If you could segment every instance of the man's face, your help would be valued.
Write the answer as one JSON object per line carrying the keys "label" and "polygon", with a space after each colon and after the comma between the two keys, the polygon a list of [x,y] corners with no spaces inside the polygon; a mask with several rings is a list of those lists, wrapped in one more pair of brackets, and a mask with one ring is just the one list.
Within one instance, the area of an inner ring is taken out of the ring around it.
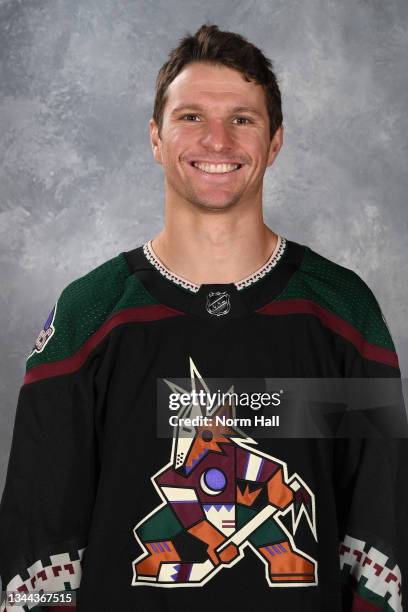
{"label": "man's face", "polygon": [[228,67],[197,62],[187,65],[168,87],[160,139],[154,119],[150,121],[151,139],[155,160],[164,166],[167,197],[181,199],[199,207],[214,211],[226,209],[240,202],[250,202],[259,197],[262,192],[263,177],[267,166],[272,164],[282,145],[283,128],[278,128],[271,142],[269,130],[269,120],[263,88],[257,84],[245,81],[241,73]]}

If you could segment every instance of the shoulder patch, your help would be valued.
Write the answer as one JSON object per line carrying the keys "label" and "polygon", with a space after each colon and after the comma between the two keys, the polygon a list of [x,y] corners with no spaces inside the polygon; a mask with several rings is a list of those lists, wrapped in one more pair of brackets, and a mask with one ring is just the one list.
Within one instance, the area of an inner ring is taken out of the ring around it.
{"label": "shoulder patch", "polygon": [[27,361],[33,354],[40,353],[44,350],[46,345],[51,338],[55,332],[54,322],[56,314],[57,302],[52,309],[41,331],[40,332],[30,353],[27,357]]}

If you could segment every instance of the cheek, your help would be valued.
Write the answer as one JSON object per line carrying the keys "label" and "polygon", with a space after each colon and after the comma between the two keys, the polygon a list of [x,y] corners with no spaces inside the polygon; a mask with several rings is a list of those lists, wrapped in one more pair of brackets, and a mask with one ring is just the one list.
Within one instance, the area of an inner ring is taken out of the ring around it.
{"label": "cheek", "polygon": [[194,140],[191,133],[187,134],[186,131],[176,130],[170,130],[163,136],[162,147],[162,152],[166,159],[174,161],[179,159],[189,151],[191,151]]}
{"label": "cheek", "polygon": [[181,127],[173,127],[166,130],[164,137],[169,144],[173,147],[186,142],[191,141],[194,137],[194,131],[190,129]]}
{"label": "cheek", "polygon": [[254,130],[255,131],[248,130],[245,134],[241,135],[240,139],[243,149],[247,151],[251,156],[256,157],[264,156],[267,151],[267,144],[264,135]]}

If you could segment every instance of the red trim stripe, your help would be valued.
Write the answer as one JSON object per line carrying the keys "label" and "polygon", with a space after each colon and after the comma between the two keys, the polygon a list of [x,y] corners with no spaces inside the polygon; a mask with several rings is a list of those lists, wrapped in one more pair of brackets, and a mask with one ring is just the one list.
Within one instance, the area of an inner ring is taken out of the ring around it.
{"label": "red trim stripe", "polygon": [[318,317],[322,324],[352,343],[363,358],[380,362],[399,369],[398,357],[395,351],[375,345],[366,341],[363,335],[352,325],[338,316],[327,310],[311,300],[303,299],[290,299],[292,300],[277,301],[271,302],[256,310],[256,312],[267,315],[310,314]]}
{"label": "red trim stripe", "polygon": [[23,381],[23,385],[47,378],[60,375],[72,373],[79,369],[91,352],[103,339],[112,329],[124,323],[140,321],[154,321],[176,316],[185,315],[185,313],[160,304],[154,304],[152,305],[127,308],[115,314],[109,319],[95,332],[91,335],[75,354],[66,358],[52,363],[35,366],[26,373]]}

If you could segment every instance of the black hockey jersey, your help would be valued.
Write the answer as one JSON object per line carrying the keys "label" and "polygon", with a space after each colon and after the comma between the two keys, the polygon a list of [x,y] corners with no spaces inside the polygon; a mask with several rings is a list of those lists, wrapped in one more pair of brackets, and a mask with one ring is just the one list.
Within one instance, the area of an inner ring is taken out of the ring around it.
{"label": "black hockey jersey", "polygon": [[[264,380],[381,379],[400,382],[400,371],[393,341],[373,293],[356,273],[329,260],[303,245],[280,236],[274,252],[262,268],[238,283],[197,285],[170,272],[156,256],[150,241],[134,250],[123,252],[69,284],[60,295],[28,357],[24,379],[19,395],[6,481],[0,508],[0,573],[7,596],[0,610],[49,609],[28,594],[74,592],[77,612],[157,612],[263,609],[293,611],[400,611],[407,599],[408,461],[405,409],[382,413],[385,429],[396,416],[401,436],[343,436],[337,425],[326,435],[306,436],[297,427],[307,412],[285,412],[283,386],[270,395],[275,405],[237,408],[239,382]],[[210,399],[214,380],[225,380],[231,396]],[[12,607],[7,603],[10,593],[28,596]],[[278,433],[290,423],[295,427],[296,435]],[[251,427],[256,416],[261,425]]]}

